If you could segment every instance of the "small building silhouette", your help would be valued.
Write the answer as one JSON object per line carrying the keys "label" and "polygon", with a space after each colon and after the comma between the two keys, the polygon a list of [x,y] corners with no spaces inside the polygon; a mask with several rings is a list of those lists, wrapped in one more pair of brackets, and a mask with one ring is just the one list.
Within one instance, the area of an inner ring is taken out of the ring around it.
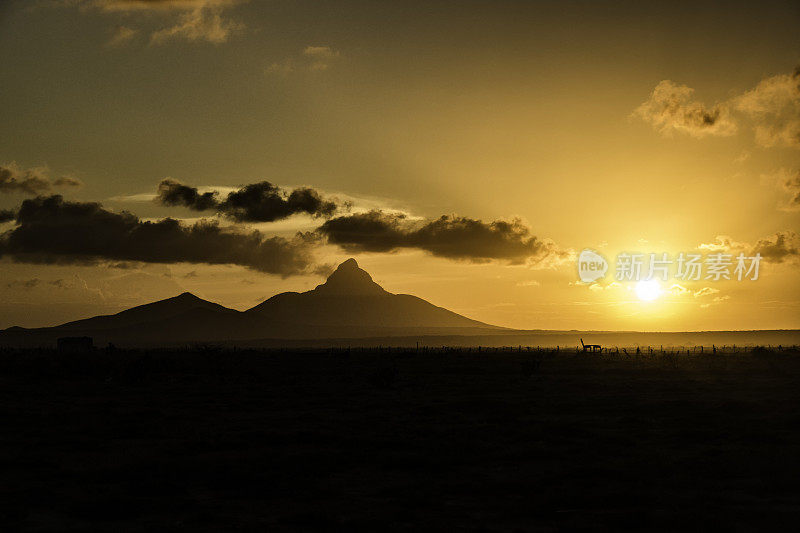
{"label": "small building silhouette", "polygon": [[583,348],[583,352],[595,353],[599,353],[603,350],[602,349],[600,345],[586,344],[585,345],[581,337],[580,341]]}
{"label": "small building silhouette", "polygon": [[84,336],[79,337],[63,337],[57,339],[57,349],[60,354],[74,354],[87,353],[93,351],[94,347],[92,337]]}

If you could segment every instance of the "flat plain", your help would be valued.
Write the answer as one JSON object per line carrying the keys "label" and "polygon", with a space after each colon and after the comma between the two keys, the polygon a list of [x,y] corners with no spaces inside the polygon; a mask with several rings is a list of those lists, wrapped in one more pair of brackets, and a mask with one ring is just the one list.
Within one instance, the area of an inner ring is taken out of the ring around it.
{"label": "flat plain", "polygon": [[0,477],[0,519],[4,530],[53,531],[245,530],[294,531],[409,531],[427,529],[470,531],[795,530],[800,513],[800,355],[794,349],[757,349],[742,353],[607,353],[591,356],[571,350],[498,351],[449,349],[226,350],[209,346],[177,351],[117,351],[75,355],[35,350],[0,353]]}

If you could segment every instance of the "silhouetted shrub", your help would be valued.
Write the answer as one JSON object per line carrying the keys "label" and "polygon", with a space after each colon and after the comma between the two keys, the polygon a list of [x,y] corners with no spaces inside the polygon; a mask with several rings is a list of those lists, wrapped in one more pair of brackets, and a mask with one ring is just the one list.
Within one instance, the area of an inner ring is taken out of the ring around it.
{"label": "silhouetted shrub", "polygon": [[775,351],[769,348],[762,346],[755,346],[751,351],[751,355],[758,357],[766,357],[775,355]]}

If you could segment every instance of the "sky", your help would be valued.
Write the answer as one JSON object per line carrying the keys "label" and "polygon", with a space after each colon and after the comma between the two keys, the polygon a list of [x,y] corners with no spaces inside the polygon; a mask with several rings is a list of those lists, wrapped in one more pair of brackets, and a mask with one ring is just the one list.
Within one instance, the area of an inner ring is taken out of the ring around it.
{"label": "sky", "polygon": [[[706,330],[800,328],[800,23],[797,2],[325,2],[234,0],[12,0],[0,6],[0,252],[0,327],[51,325],[189,292],[242,311],[281,291],[311,290],[341,261],[351,256],[390,292],[414,294],[446,308],[492,324],[525,329]],[[621,253],[662,256],[729,254],[731,280],[664,278],[648,284],[617,277]],[[608,261],[607,276],[591,282],[580,281],[577,258],[588,248]],[[733,274],[739,257],[760,257],[758,280]]]}

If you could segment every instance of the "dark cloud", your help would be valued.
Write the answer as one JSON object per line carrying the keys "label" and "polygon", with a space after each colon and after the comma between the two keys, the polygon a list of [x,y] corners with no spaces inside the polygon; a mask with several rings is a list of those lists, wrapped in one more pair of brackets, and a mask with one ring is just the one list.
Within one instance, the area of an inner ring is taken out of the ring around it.
{"label": "dark cloud", "polygon": [[752,249],[751,256],[759,252],[765,260],[775,263],[780,263],[800,258],[800,235],[792,231],[780,231],[769,237],[759,240]]}
{"label": "dark cloud", "polygon": [[129,212],[115,213],[104,209],[97,203],[65,202],[60,195],[24,200],[18,211],[14,228],[0,235],[0,256],[6,256],[18,262],[51,264],[60,263],[94,263],[104,261],[137,261],[157,263],[171,263],[180,262],[214,264],[235,264],[263,272],[285,276],[309,272],[313,267],[310,251],[310,237],[297,236],[293,241],[278,237],[267,237],[257,231],[243,233],[221,227],[213,221],[202,221],[187,227],[170,217],[156,222],[142,221]]}
{"label": "dark cloud", "polygon": [[184,206],[197,211],[215,210],[235,220],[242,222],[270,222],[286,218],[295,214],[304,213],[314,216],[330,216],[338,209],[335,201],[323,198],[316,190],[309,188],[299,188],[287,193],[279,187],[266,181],[248,185],[228,194],[224,201],[217,200],[217,191],[200,194],[197,188],[185,185],[173,180],[165,179],[159,185],[156,201],[164,205],[173,206]]}
{"label": "dark cloud", "polygon": [[445,216],[421,223],[410,222],[404,215],[376,211],[333,218],[325,222],[317,231],[327,237],[329,243],[338,245],[348,251],[388,252],[402,248],[414,248],[424,250],[436,256],[476,262],[502,260],[514,264],[530,262],[537,263],[543,260],[563,258],[566,254],[558,250],[553,243],[541,240],[531,234],[529,229],[520,220],[483,222],[479,220],[455,216]]}
{"label": "dark cloud", "polygon": [[52,182],[48,177],[45,169],[39,168],[22,169],[14,163],[4,165],[0,165],[0,193],[21,193],[31,195],[35,195],[52,191],[54,187],[78,187],[82,185],[81,181],[75,178],[69,177],[61,177]]}
{"label": "dark cloud", "polygon": [[387,252],[402,247],[407,243],[406,234],[401,225],[406,219],[403,215],[388,214],[380,211],[371,211],[369,212],[337,217],[325,222],[317,231],[326,236],[329,242],[340,246],[349,251]]}
{"label": "dark cloud", "polygon": [[218,208],[217,191],[203,193],[199,193],[197,188],[184,185],[176,181],[168,179],[163,179],[159,185],[158,188],[156,201],[164,205],[171,206],[183,206],[198,211],[203,211]]}
{"label": "dark cloud", "polygon": [[16,215],[15,211],[9,210],[0,210],[0,223],[2,223],[10,221],[15,219]]}
{"label": "dark cloud", "polygon": [[[389,252],[406,248],[423,250],[437,257],[476,262],[498,260],[513,264],[551,264],[568,256],[550,241],[536,238],[520,220],[486,222],[465,217],[447,216],[425,221],[410,220],[403,215],[377,211],[341,216],[327,220],[313,233],[297,236],[291,240],[280,237],[266,237],[258,231],[244,233],[234,228],[223,228],[216,221],[203,220],[192,225],[184,225],[171,218],[153,222],[141,220],[129,212],[116,213],[103,209],[99,203],[65,202],[60,195],[24,200],[16,215],[16,226],[0,235],[0,254],[20,262],[43,263],[109,263],[119,265],[127,262],[237,264],[259,271],[283,275],[327,272],[331,267],[312,263],[311,251],[321,238],[348,251]],[[268,182],[249,185],[231,193],[223,201],[171,180],[165,180],[159,187],[158,201],[167,205],[183,205],[200,211],[212,209],[238,221],[274,221],[300,212],[316,216],[331,215],[336,209],[336,203],[322,198],[314,189],[300,188],[286,194]]]}
{"label": "dark cloud", "polygon": [[262,222],[269,222],[285,218],[298,213],[304,213],[316,216],[329,216],[335,212],[337,206],[334,202],[322,199],[321,195],[313,189],[307,188],[299,188],[292,191],[288,196],[278,187],[269,182],[265,181],[259,183],[251,184],[228,194],[227,198],[220,206],[220,210],[230,217],[239,221]]}

